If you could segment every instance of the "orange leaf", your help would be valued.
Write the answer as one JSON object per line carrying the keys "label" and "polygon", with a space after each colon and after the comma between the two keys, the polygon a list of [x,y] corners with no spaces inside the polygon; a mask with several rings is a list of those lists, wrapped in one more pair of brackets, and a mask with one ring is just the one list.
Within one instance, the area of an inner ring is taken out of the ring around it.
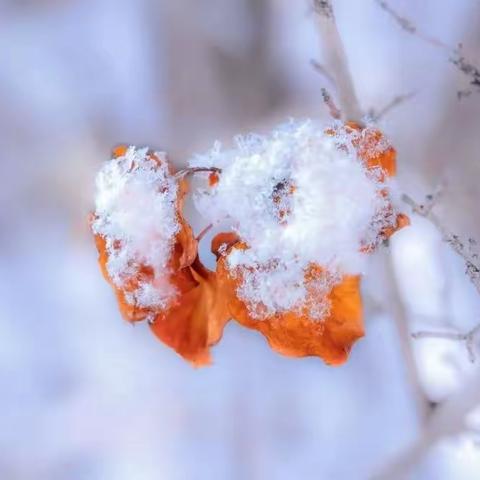
{"label": "orange leaf", "polygon": [[[212,241],[212,251],[217,257],[216,274],[203,266],[198,257],[198,246],[192,230],[182,213],[185,197],[188,192],[188,183],[183,176],[177,180],[176,214],[179,227],[164,278],[158,279],[151,265],[135,265],[135,271],[124,279],[120,287],[112,281],[107,270],[108,254],[105,238],[95,235],[100,265],[104,276],[114,289],[121,313],[130,322],[148,319],[154,335],[196,367],[210,364],[210,348],[220,340],[226,323],[232,317],[245,327],[256,330],[263,334],[273,350],[290,357],[318,356],[330,365],[338,365],[346,361],[353,343],[364,335],[362,306],[359,288],[361,276],[345,276],[328,292],[320,291],[325,272],[321,266],[312,264],[303,277],[307,293],[303,308],[274,314],[259,320],[253,317],[247,304],[237,293],[243,280],[241,266],[231,273],[226,262],[231,249],[248,249],[234,232],[219,233]],[[378,179],[382,182],[396,173],[396,151],[385,139],[381,131],[371,128],[364,128],[351,121],[344,125],[327,130],[327,134],[341,138],[346,133],[367,169],[379,171]],[[159,287],[159,282],[168,283],[178,293],[165,308],[151,307],[147,308],[131,303],[132,294],[145,284],[154,289]],[[273,193],[273,202],[278,208],[278,221],[285,223],[290,213],[288,198],[296,189],[286,181],[278,183]],[[398,229],[410,223],[407,215],[399,214],[396,218],[396,224],[386,228],[380,233],[379,240],[386,239]],[[126,155],[127,147],[120,144],[113,152],[114,159]],[[326,307],[326,312],[322,319],[311,318],[311,312]],[[216,172],[209,175],[209,185],[214,186],[220,181]],[[164,160],[150,151],[148,155],[160,165]],[[377,243],[361,247],[365,251],[373,250]],[[395,214],[391,204],[386,219]],[[387,197],[389,191],[385,188],[378,194]],[[114,244],[109,249],[122,249],[121,244]],[[174,174],[173,168],[168,165],[170,175]]]}
{"label": "orange leaf", "polygon": [[[106,245],[106,240],[100,235],[95,235],[95,240],[99,256],[99,263],[103,274],[114,290],[122,316],[129,322],[136,322],[151,318],[158,313],[155,308],[140,306],[131,300],[134,292],[142,285],[148,284],[154,288],[167,283],[175,287],[182,293],[192,288],[196,284],[191,275],[186,275],[182,270],[193,263],[197,255],[197,243],[191,228],[182,215],[182,210],[184,198],[188,191],[188,186],[185,180],[181,179],[178,183],[176,210],[177,221],[180,227],[175,237],[171,255],[168,265],[167,272],[163,278],[155,278],[152,266],[143,264],[136,266],[135,271],[123,279],[121,286],[116,285],[110,277],[107,267],[109,255]],[[124,155],[128,147],[121,145],[113,150],[112,155],[114,159]],[[163,161],[154,152],[148,152],[149,157],[159,164]],[[112,248],[123,248],[119,241],[118,245],[114,244]],[[92,213],[90,217],[90,222],[94,221],[95,217]],[[173,169],[169,164],[169,170],[173,175]]]}
{"label": "orange leaf", "polygon": [[209,348],[218,342],[221,338],[223,329],[229,318],[225,297],[220,294],[217,287],[216,275],[204,267],[197,257],[194,263],[183,271],[189,274],[195,283],[193,287],[185,291],[177,300],[176,304],[167,310],[159,312],[151,324],[152,331],[160,340],[172,348],[184,358],[197,367],[207,365],[211,363]]}
{"label": "orange leaf", "polygon": [[152,276],[151,272],[144,265],[138,270],[137,275],[126,280],[120,289],[116,286],[111,279],[106,266],[108,261],[109,256],[107,251],[105,238],[99,235],[95,235],[95,241],[99,256],[98,260],[103,276],[111,286],[115,293],[120,311],[123,317],[130,322],[136,322],[145,319],[152,311],[148,308],[142,308],[135,304],[130,303],[127,299],[128,294],[135,291],[138,287],[140,282],[144,281]]}
{"label": "orange leaf", "polygon": [[221,232],[216,235],[212,240],[211,245],[211,250],[213,254],[217,257],[217,260],[228,250],[235,244],[240,240],[237,234],[233,232]]}
{"label": "orange leaf", "polygon": [[388,239],[389,238],[397,231],[405,227],[410,225],[410,220],[408,216],[405,214],[401,213],[397,215],[395,225],[386,228],[382,231],[382,235],[384,239]]}
{"label": "orange leaf", "polygon": [[[135,265],[134,272],[124,276],[120,287],[112,281],[107,268],[109,257],[106,239],[100,235],[94,235],[99,255],[99,263],[103,274],[114,290],[122,316],[128,321],[133,322],[148,319],[153,333],[158,338],[195,366],[201,366],[210,363],[209,347],[218,342],[222,335],[224,326],[229,318],[224,298],[218,294],[215,274],[204,267],[199,260],[197,254],[197,243],[192,230],[182,213],[184,199],[188,191],[188,184],[184,178],[179,178],[177,184],[176,215],[179,229],[175,236],[174,243],[164,278],[155,278],[154,269],[149,265]],[[175,298],[164,308],[156,307],[142,307],[132,302],[133,293],[137,291],[141,285],[148,285],[154,289],[159,286],[159,282],[168,283],[176,292]],[[113,151],[113,158],[124,156],[128,147],[120,146]],[[150,151],[148,155],[160,165],[161,159]],[[121,242],[114,243],[109,248],[122,249]],[[96,216],[92,215],[90,221],[94,221]],[[169,166],[170,172],[173,176],[173,169]]]}
{"label": "orange leaf", "polygon": [[113,158],[117,158],[121,157],[125,155],[128,149],[128,146],[123,144],[122,144],[113,148],[112,152],[112,156]]}
{"label": "orange leaf", "polygon": [[[244,301],[238,298],[237,291],[242,280],[240,275],[231,276],[226,263],[226,256],[222,256],[217,263],[217,274],[219,287],[227,302],[232,317],[245,327],[259,331],[265,336],[271,348],[281,354],[292,357],[316,356],[322,358],[327,364],[338,365],[346,361],[350,350],[354,342],[364,335],[362,306],[359,288],[360,276],[345,276],[340,283],[333,287],[326,298],[330,303],[330,312],[322,319],[318,320],[310,318],[306,312],[289,312],[281,313],[262,319],[256,319],[252,318]],[[309,274],[310,278],[305,279],[307,287],[313,285],[316,277],[322,273],[322,269],[314,266]],[[307,301],[311,303],[317,301],[315,288],[310,288]],[[237,244],[232,248],[245,248],[244,244]],[[324,297],[318,301],[325,301]]]}
{"label": "orange leaf", "polygon": [[[355,122],[347,122],[343,128],[346,132],[355,134],[352,139],[352,144],[356,149],[359,156],[371,170],[380,168],[383,172],[379,177],[380,181],[386,180],[385,176],[392,177],[396,175],[396,150],[390,145],[381,131],[373,128],[363,128]],[[410,225],[409,217],[405,214],[401,213],[397,215],[394,226],[387,227],[381,233],[381,239],[385,240],[391,237],[394,233],[400,229]],[[374,250],[375,245],[367,245],[362,248],[362,251],[369,252]],[[386,189],[381,192],[386,196],[387,194]]]}
{"label": "orange leaf", "polygon": [[197,241],[194,236],[193,231],[188,223],[180,213],[178,213],[178,221],[180,224],[180,229],[177,234],[172,261],[172,265],[174,269],[181,269],[190,265],[194,262],[197,255],[197,250],[198,248]]}
{"label": "orange leaf", "polygon": [[369,169],[380,168],[385,172],[387,176],[396,176],[396,150],[390,145],[381,131],[373,128],[363,128],[354,122],[347,122],[344,127],[347,133],[358,133],[358,135],[354,135],[352,139],[352,144],[356,149],[359,156],[366,164]]}
{"label": "orange leaf", "polygon": [[210,187],[212,187],[219,183],[219,176],[217,172],[211,172],[208,177],[208,182]]}

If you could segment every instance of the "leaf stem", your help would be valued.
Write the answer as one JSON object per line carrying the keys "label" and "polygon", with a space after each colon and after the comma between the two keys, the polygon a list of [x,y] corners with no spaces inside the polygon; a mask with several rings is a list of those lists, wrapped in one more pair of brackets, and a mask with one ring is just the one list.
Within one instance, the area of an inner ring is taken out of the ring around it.
{"label": "leaf stem", "polygon": [[192,175],[196,173],[205,172],[216,173],[220,173],[223,171],[219,168],[215,167],[190,167],[180,170],[175,174],[175,178],[182,178],[188,175]]}

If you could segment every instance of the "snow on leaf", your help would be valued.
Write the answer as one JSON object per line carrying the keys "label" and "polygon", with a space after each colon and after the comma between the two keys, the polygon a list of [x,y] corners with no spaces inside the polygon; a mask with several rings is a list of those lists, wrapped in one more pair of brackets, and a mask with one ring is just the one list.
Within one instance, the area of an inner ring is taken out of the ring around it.
{"label": "snow on leaf", "polygon": [[165,154],[121,146],[114,149],[114,158],[103,167],[97,178],[97,208],[91,219],[91,223],[99,253],[99,262],[104,276],[114,289],[122,315],[130,322],[148,320],[154,335],[195,366],[207,365],[210,361],[209,348],[221,338],[223,328],[229,316],[222,298],[218,296],[215,274],[204,268],[197,256],[197,242],[189,225],[182,213],[184,199],[188,191],[188,185],[184,177],[176,178]]}
{"label": "snow on leaf", "polygon": [[235,149],[223,150],[217,142],[211,151],[192,160],[190,171],[208,174],[206,186],[193,197],[197,207],[211,225],[226,224],[230,230],[214,236],[211,248],[217,259],[216,273],[209,271],[200,262],[196,239],[182,212],[188,189],[186,175],[175,175],[164,153],[122,146],[116,148],[112,159],[104,165],[97,177],[96,209],[91,219],[103,274],[114,290],[123,316],[130,322],[148,320],[153,334],[196,367],[210,364],[210,348],[220,340],[226,322],[232,317],[242,325],[261,332],[275,351],[293,357],[318,356],[331,365],[345,362],[354,342],[363,335],[362,305],[359,290],[360,277],[368,254],[398,229],[408,224],[408,217],[396,210],[392,197],[396,152],[378,129],[339,122],[326,129],[311,121],[291,121],[266,136],[237,137]]}
{"label": "snow on leaf", "polygon": [[[307,296],[304,280],[305,272],[313,265],[321,265],[328,274],[317,280],[327,292],[346,275],[357,275],[363,271],[367,254],[398,227],[397,214],[388,195],[392,185],[388,180],[395,172],[395,151],[379,130],[338,122],[328,130],[312,121],[293,121],[280,127],[267,136],[254,135],[237,138],[235,148],[223,151],[218,143],[205,155],[196,157],[190,162],[192,166],[205,165],[222,169],[217,182],[195,195],[196,206],[211,222],[230,222],[230,228],[249,248],[232,250],[226,262],[231,274],[242,276],[236,293],[249,307],[251,316],[258,319],[277,313],[302,310]],[[314,308],[311,313],[312,318],[323,318],[322,308]]]}
{"label": "snow on leaf", "polygon": [[[218,283],[226,300],[232,317],[245,327],[259,331],[265,336],[271,348],[281,354],[292,357],[316,356],[322,358],[327,364],[338,365],[346,361],[352,345],[358,339],[364,335],[361,298],[359,288],[360,276],[345,276],[332,288],[326,291],[321,286],[325,272],[317,266],[312,266],[305,275],[304,282],[307,294],[302,311],[283,311],[268,315],[260,320],[253,318],[249,307],[237,294],[241,276],[231,274],[226,261],[228,254],[219,260],[217,267]],[[316,321],[310,313],[315,308],[322,312],[321,321]],[[232,249],[245,248],[240,244],[236,244]]]}
{"label": "snow on leaf", "polygon": [[91,224],[92,230],[95,235],[103,273],[116,292],[122,313],[127,320],[136,321],[144,319],[153,309],[167,306],[176,297],[176,291],[169,280],[177,263],[181,263],[176,257],[184,256],[193,248],[188,237],[193,237],[191,231],[178,213],[179,195],[179,188],[172,175],[165,154],[148,150],[121,146],[114,149],[114,158],[104,164],[97,176],[96,183],[97,187],[96,208]]}

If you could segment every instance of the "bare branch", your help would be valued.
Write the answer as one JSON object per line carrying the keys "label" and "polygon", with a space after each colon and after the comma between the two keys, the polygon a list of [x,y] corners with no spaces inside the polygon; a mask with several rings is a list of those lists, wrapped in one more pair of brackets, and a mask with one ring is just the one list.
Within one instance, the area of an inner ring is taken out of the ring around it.
{"label": "bare branch", "polygon": [[[466,75],[469,79],[470,86],[480,92],[480,69],[474,65],[469,61],[462,55],[461,46],[459,46],[453,53],[450,58],[450,62],[457,67],[460,71]],[[472,90],[467,89],[456,92],[459,99],[472,93]]]}
{"label": "bare branch", "polygon": [[200,242],[209,231],[213,228],[213,224],[209,224],[197,235],[196,239],[199,244]]}
{"label": "bare branch", "polygon": [[412,390],[412,394],[416,407],[418,417],[421,424],[425,423],[430,413],[428,399],[423,390],[420,380],[412,348],[409,331],[408,322],[408,315],[404,304],[401,297],[395,272],[391,250],[385,252],[385,259],[384,263],[389,287],[387,304],[395,324],[399,339],[401,352],[409,385]]}
{"label": "bare branch", "polygon": [[394,461],[389,464],[377,475],[372,477],[377,480],[392,480],[409,478],[408,473],[422,458],[426,454],[430,447],[443,437],[460,433],[465,427],[465,416],[480,403],[480,370],[478,367],[468,380],[464,382],[458,390],[442,403],[437,406],[433,411],[426,425],[422,430],[418,439],[399,456]]}
{"label": "bare branch", "polygon": [[378,5],[387,13],[394,19],[401,29],[408,33],[413,35],[434,46],[451,51],[451,48],[443,42],[420,31],[411,20],[405,17],[400,14],[389,5],[387,1],[381,0],[375,0]]}
{"label": "bare branch", "polygon": [[[391,462],[383,468],[379,474],[372,477],[377,480],[391,480],[407,478],[410,471],[423,457],[432,445],[445,436],[459,433],[465,429],[465,416],[480,403],[480,368],[477,368],[473,375],[452,395],[431,412],[417,440]],[[419,204],[406,194],[402,196],[403,201],[410,205],[414,212],[430,220],[439,231],[443,240],[449,244],[457,254],[463,258],[466,264],[466,272],[474,285],[480,293],[480,270],[476,264],[479,255],[470,251],[477,245],[471,238],[468,243],[469,249],[459,240],[458,236],[451,233],[445,228],[438,217],[433,212],[433,208],[444,190],[442,185],[432,195],[428,195],[424,204]],[[475,362],[475,342],[480,332],[480,323],[466,333],[448,332],[436,332],[420,331],[413,334],[412,338],[423,338],[432,337],[464,342],[471,362]]]}
{"label": "bare branch", "polygon": [[450,232],[432,210],[434,205],[434,200],[433,196],[428,196],[426,204],[420,204],[415,201],[409,196],[404,194],[401,199],[410,206],[414,212],[430,221],[437,229],[440,233],[443,241],[450,245],[455,252],[462,257],[465,262],[466,268],[466,273],[477,290],[480,294],[480,265],[478,253],[472,251],[477,243],[473,239],[469,239],[468,243],[468,247],[460,240],[459,236]]}
{"label": "bare branch", "polygon": [[325,67],[316,60],[311,58],[310,63],[310,64],[316,72],[324,76],[329,82],[332,86],[335,86],[335,82],[333,77],[332,76]]}
{"label": "bare branch", "polygon": [[334,12],[332,4],[330,0],[312,0],[313,11],[314,11],[318,30],[323,47],[326,60],[325,67],[330,74],[336,87],[340,108],[346,120],[350,120],[362,124],[362,114],[356,94],[353,81],[349,70],[348,63],[343,44],[336,24]]}
{"label": "bare branch", "polygon": [[424,331],[420,331],[412,333],[412,338],[418,339],[427,338],[438,338],[456,341],[464,342],[468,355],[470,361],[474,363],[476,359],[475,346],[475,340],[476,336],[480,333],[480,323],[466,333],[450,332],[442,332]]}
{"label": "bare branch", "polygon": [[[461,53],[462,47],[461,45],[456,48],[453,48],[445,43],[420,31],[411,20],[401,15],[395,10],[384,0],[375,0],[378,5],[395,20],[402,30],[419,38],[425,42],[448,53],[448,61],[452,64],[469,79],[469,85],[478,92],[480,92],[480,69],[476,66]],[[460,99],[471,94],[473,90],[465,89],[457,92],[458,99]]]}
{"label": "bare branch", "polygon": [[191,168],[186,168],[178,171],[175,175],[175,178],[183,178],[184,176],[193,174],[201,172],[220,173],[221,173],[221,169],[216,167],[189,167]]}
{"label": "bare branch", "polygon": [[323,16],[328,19],[333,19],[334,17],[333,7],[330,0],[314,0],[313,3],[313,8],[315,12],[316,13],[321,16]]}
{"label": "bare branch", "polygon": [[401,16],[392,8],[388,5],[386,1],[376,0],[378,5],[388,13],[396,20],[400,27],[409,33],[413,34],[417,33],[417,30],[413,23],[406,18]]}
{"label": "bare branch", "polygon": [[413,91],[406,94],[396,96],[386,105],[377,112],[373,109],[370,109],[368,115],[371,120],[375,123],[379,121],[385,116],[392,110],[416,96],[418,93]]}
{"label": "bare branch", "polygon": [[335,119],[340,119],[341,117],[341,112],[336,105],[334,101],[329,93],[326,88],[322,88],[321,90],[324,103],[328,107],[330,116]]}

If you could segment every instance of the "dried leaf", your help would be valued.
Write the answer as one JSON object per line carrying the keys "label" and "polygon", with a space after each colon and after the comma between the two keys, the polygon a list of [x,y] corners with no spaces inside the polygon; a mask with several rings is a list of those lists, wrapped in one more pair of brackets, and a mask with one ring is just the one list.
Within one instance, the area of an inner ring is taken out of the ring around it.
{"label": "dried leaf", "polygon": [[[129,322],[135,322],[154,317],[158,313],[155,308],[141,306],[131,300],[133,292],[137,291],[140,285],[149,285],[154,289],[167,284],[176,288],[181,294],[197,285],[191,276],[182,271],[194,262],[197,255],[197,242],[190,226],[183,217],[182,210],[185,196],[188,192],[188,184],[182,178],[178,183],[176,210],[177,221],[180,227],[175,237],[171,255],[165,275],[161,278],[155,277],[152,266],[143,264],[138,265],[132,274],[124,276],[121,286],[116,285],[112,280],[108,272],[107,265],[109,254],[106,244],[106,239],[99,235],[95,235],[95,240],[99,256],[99,263],[103,274],[114,290],[122,316]],[[125,155],[128,147],[121,145],[113,149],[113,159]],[[160,164],[162,160],[152,152],[148,152],[149,157]],[[122,249],[121,243],[112,247]],[[91,223],[96,217],[92,214],[90,218]],[[172,175],[174,170],[169,164],[169,169]]]}
{"label": "dried leaf", "polygon": [[359,157],[363,159],[369,169],[381,168],[387,176],[396,176],[396,150],[389,144],[380,130],[373,128],[363,128],[354,122],[347,122],[344,128],[347,133],[356,133],[352,137],[352,144],[356,149]]}
{"label": "dried leaf", "polygon": [[[380,169],[381,172],[379,176],[380,181],[385,181],[388,177],[392,177],[396,175],[396,150],[386,140],[383,134],[380,130],[373,128],[363,128],[355,122],[347,122],[344,128],[346,132],[354,133],[352,140],[352,144],[357,150],[359,157],[364,160],[368,168],[372,170]],[[391,237],[394,233],[400,229],[410,225],[409,217],[405,214],[401,213],[396,216],[395,224],[384,229],[381,233],[379,240],[386,240]],[[369,245],[362,248],[363,251],[373,251],[376,245]],[[383,189],[382,193],[386,196],[387,192]],[[393,213],[393,207],[389,210]]]}
{"label": "dried leaf", "polygon": [[[226,323],[232,317],[245,327],[258,331],[264,335],[272,349],[281,354],[292,357],[316,356],[322,358],[327,364],[338,365],[345,362],[355,341],[364,335],[362,304],[360,294],[360,276],[345,276],[330,283],[324,281],[330,273],[321,266],[311,263],[304,275],[303,284],[307,292],[304,302],[298,307],[257,318],[238,293],[247,267],[239,266],[232,270],[227,263],[229,254],[234,250],[250,248],[233,232],[223,232],[213,237],[211,249],[217,258],[216,274],[203,266],[198,257],[198,246],[192,230],[182,213],[185,196],[188,192],[188,184],[184,176],[178,176],[175,210],[179,227],[164,278],[155,278],[154,269],[149,265],[139,265],[134,274],[126,278],[120,288],[112,282],[107,269],[108,255],[105,239],[96,234],[95,239],[99,253],[99,262],[104,276],[114,289],[122,315],[130,322],[148,319],[154,335],[196,367],[211,363],[210,348],[220,340]],[[327,130],[328,134],[348,139],[338,148],[354,147],[368,169],[375,172],[375,178],[382,182],[396,173],[396,152],[380,131],[350,122],[344,125]],[[127,301],[142,283],[157,289],[159,281],[168,283],[177,293],[169,304],[163,308],[142,308]],[[295,192],[295,187],[286,180],[276,185],[273,194],[273,204],[278,207],[278,220],[283,225],[288,223],[290,205],[285,199]],[[410,223],[407,215],[397,214],[395,224],[382,230],[377,241],[362,247],[362,251],[372,251],[380,241],[390,237],[395,231]],[[209,186],[217,185],[219,178],[215,171],[209,175]],[[125,155],[128,147],[120,146],[113,151],[116,157]],[[392,205],[385,214],[389,220],[395,213]],[[150,158],[160,163],[164,160],[149,152]],[[388,191],[385,187],[379,194],[388,199]],[[174,175],[173,168],[169,166],[169,174]]]}
{"label": "dried leaf", "polygon": [[[257,330],[265,336],[272,349],[284,355],[293,357],[318,356],[328,364],[337,365],[346,361],[353,343],[364,335],[362,307],[360,292],[360,276],[345,276],[330,290],[325,299],[325,294],[316,290],[314,280],[323,274],[321,266],[312,265],[304,280],[308,293],[305,305],[315,308],[317,303],[329,303],[330,311],[319,320],[311,318],[307,307],[302,312],[294,311],[283,312],[260,319],[253,318],[248,306],[237,294],[242,283],[242,274],[240,268],[231,273],[227,265],[228,255],[232,248],[245,249],[249,247],[240,241],[234,233],[223,233],[212,239],[212,250],[217,256],[217,273],[219,286],[227,300],[232,317],[246,327]],[[365,129],[354,123],[346,123],[339,132],[332,129],[326,132],[334,136],[338,134],[347,135],[359,156],[370,170],[374,170],[381,183],[396,173],[396,151],[385,139],[382,133],[376,129]],[[381,231],[377,242],[361,247],[364,252],[373,251],[379,242],[390,237],[395,231],[409,224],[409,218],[403,214],[397,214],[394,224]],[[393,207],[387,209],[386,215],[393,215]],[[386,197],[388,193],[386,189],[380,193]]]}
{"label": "dried leaf", "polygon": [[151,324],[152,331],[160,340],[172,348],[184,358],[195,366],[204,366],[211,363],[209,348],[220,340],[223,332],[223,328],[229,319],[229,313],[227,308],[226,299],[218,290],[217,285],[216,275],[205,268],[197,258],[191,266],[184,269],[196,284],[178,297],[176,304],[167,310],[158,313]]}
{"label": "dried leaf", "polygon": [[[133,274],[124,278],[120,287],[112,281],[107,268],[109,256],[106,239],[100,235],[94,235],[99,255],[99,262],[103,275],[113,288],[116,295],[120,311],[125,319],[132,322],[148,319],[153,333],[158,338],[195,366],[210,364],[209,348],[220,340],[229,315],[224,298],[218,294],[215,274],[204,267],[197,256],[197,242],[190,226],[183,216],[182,211],[185,197],[188,192],[188,182],[181,176],[177,181],[176,217],[179,227],[174,239],[174,243],[165,273],[165,277],[161,279],[155,277],[153,268],[148,265],[137,265]],[[175,289],[176,294],[172,302],[163,308],[155,307],[145,308],[131,302],[131,293],[137,291],[140,285],[149,285],[155,289],[159,281],[168,283],[170,287]],[[114,158],[125,155],[128,147],[120,146],[113,151]],[[162,160],[150,151],[149,156],[160,164]],[[112,248],[123,248],[120,243]],[[173,169],[169,166],[170,174],[174,174]],[[92,214],[90,221],[96,219]]]}
{"label": "dried leaf", "polygon": [[217,260],[224,255],[227,250],[228,250],[240,240],[237,234],[233,232],[221,232],[216,235],[212,240],[211,245],[211,250],[213,254],[217,257]]}
{"label": "dried leaf", "polygon": [[95,241],[99,256],[98,260],[103,276],[111,286],[116,296],[119,309],[124,319],[130,322],[134,322],[141,321],[151,315],[151,309],[147,308],[142,308],[136,304],[130,303],[127,299],[128,294],[135,291],[141,282],[150,281],[152,276],[151,271],[148,267],[142,266],[136,275],[125,280],[121,288],[117,287],[113,282],[106,267],[109,255],[106,246],[106,242],[105,238],[99,235],[95,235]]}
{"label": "dried leaf", "polygon": [[[238,273],[233,277],[226,264],[228,254],[220,258],[217,264],[217,272],[219,287],[227,302],[232,317],[245,327],[259,331],[265,336],[271,348],[281,354],[292,357],[316,356],[322,358],[327,364],[338,365],[346,361],[353,343],[364,335],[362,306],[359,288],[360,276],[346,276],[330,292],[327,299],[330,303],[330,311],[322,320],[313,320],[305,313],[291,312],[281,313],[259,320],[252,318],[245,302],[238,298],[237,291],[242,279]],[[315,289],[312,288],[307,301],[316,302]],[[322,270],[316,266],[311,273],[314,277],[321,274]],[[241,244],[237,244],[232,248],[246,248]],[[306,278],[307,282],[316,278]]]}

